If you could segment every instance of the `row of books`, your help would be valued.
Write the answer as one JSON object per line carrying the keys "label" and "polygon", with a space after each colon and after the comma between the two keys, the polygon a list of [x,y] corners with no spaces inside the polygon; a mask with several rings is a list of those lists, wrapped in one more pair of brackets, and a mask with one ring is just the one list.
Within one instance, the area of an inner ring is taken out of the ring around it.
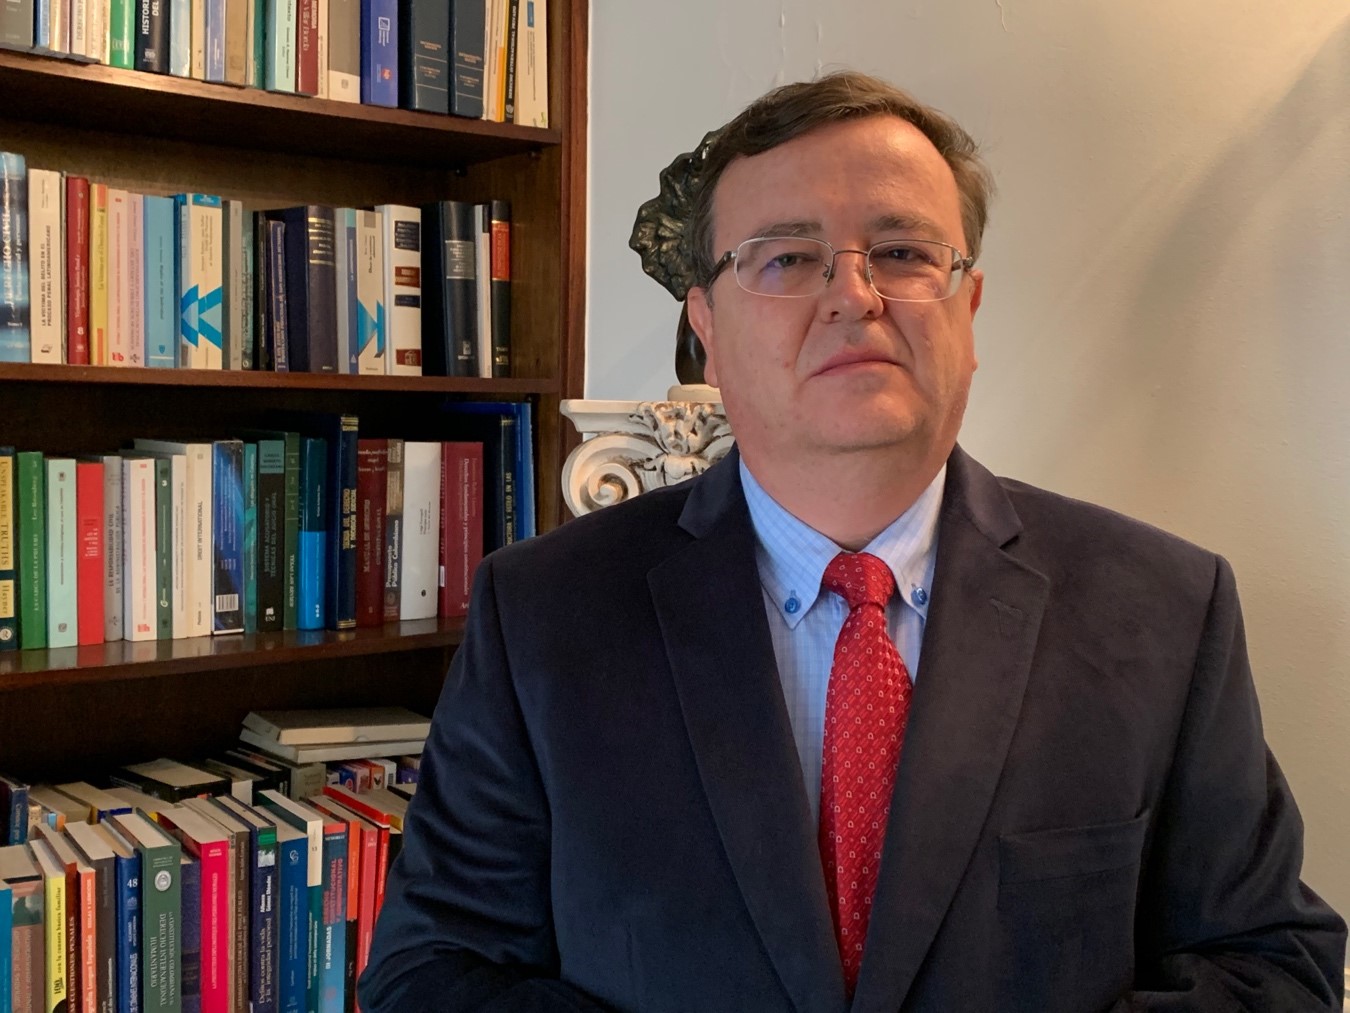
{"label": "row of books", "polygon": [[478,403],[450,406],[446,422],[477,439],[437,442],[360,437],[356,416],[297,416],[301,430],[260,430],[209,442],[137,439],[130,450],[78,459],[0,447],[0,650],[70,647],[122,639],[137,641],[238,633],[349,628],[465,614],[474,573],[484,553],[534,533],[530,406]]}
{"label": "row of books", "polygon": [[511,211],[509,202],[441,202],[418,207],[389,204],[371,210],[310,205],[250,213],[239,201],[195,193],[165,197],[129,191],[54,170],[28,167],[23,155],[0,152],[0,361],[343,373],[503,377],[511,375]]}
{"label": "row of books", "polygon": [[29,49],[143,71],[349,102],[441,113],[542,127],[548,127],[547,0],[7,0],[0,8],[0,45]]}
{"label": "row of books", "polygon": [[28,787],[0,777],[0,815],[25,814],[25,838],[0,848],[0,1009],[17,1013],[200,1010],[204,1013],[339,1012],[355,1009],[354,983],[366,964],[389,864],[400,851],[404,818],[416,784],[388,782],[388,761],[376,764],[361,792],[343,783],[345,773],[336,769],[318,785],[271,787],[264,756],[231,749],[225,768],[259,771],[258,790],[246,802],[233,793],[179,793],[176,802],[141,789],[193,777],[195,768],[163,760],[121,769],[103,790],[84,782]]}

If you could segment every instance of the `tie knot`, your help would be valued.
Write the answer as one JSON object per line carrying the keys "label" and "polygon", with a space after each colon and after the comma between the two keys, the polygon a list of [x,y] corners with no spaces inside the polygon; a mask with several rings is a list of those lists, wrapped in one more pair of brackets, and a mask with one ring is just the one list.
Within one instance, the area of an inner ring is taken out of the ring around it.
{"label": "tie knot", "polygon": [[844,598],[851,610],[864,603],[874,603],[884,608],[895,589],[894,578],[888,566],[879,558],[868,553],[840,552],[827,566],[822,579],[822,586]]}

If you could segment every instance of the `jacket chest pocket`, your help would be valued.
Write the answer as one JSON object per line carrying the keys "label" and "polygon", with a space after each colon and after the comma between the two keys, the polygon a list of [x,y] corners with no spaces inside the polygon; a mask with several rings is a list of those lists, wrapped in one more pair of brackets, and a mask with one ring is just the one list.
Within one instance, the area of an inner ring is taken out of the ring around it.
{"label": "jacket chest pocket", "polygon": [[1106,1007],[1132,983],[1134,919],[1142,850],[1148,822],[1148,813],[1124,822],[1006,835],[1000,838],[998,904],[1000,978],[1007,1009],[1043,1012],[1062,1009],[1082,1011]]}

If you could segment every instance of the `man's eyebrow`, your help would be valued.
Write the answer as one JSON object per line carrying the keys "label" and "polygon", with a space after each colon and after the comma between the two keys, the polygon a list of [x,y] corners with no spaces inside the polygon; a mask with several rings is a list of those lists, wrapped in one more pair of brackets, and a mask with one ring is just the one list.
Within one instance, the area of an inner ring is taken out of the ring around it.
{"label": "man's eyebrow", "polygon": [[760,228],[746,238],[751,239],[789,237],[797,237],[807,235],[818,236],[824,230],[820,222],[809,220],[788,220],[768,224]]}
{"label": "man's eyebrow", "polygon": [[875,218],[868,224],[871,232],[903,232],[924,234],[933,238],[941,238],[944,232],[931,220],[920,216],[905,214],[885,214]]}

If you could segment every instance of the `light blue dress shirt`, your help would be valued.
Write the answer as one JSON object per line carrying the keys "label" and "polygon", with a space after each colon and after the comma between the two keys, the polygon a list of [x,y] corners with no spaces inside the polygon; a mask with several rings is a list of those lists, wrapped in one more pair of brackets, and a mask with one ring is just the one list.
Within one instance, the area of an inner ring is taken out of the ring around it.
{"label": "light blue dress shirt", "polygon": [[[835,643],[848,611],[842,597],[820,590],[824,569],[842,548],[785,510],[759,485],[742,460],[739,474],[757,538],[756,558],[775,656],[814,823],[818,820],[826,697]],[[923,633],[928,611],[936,553],[937,525],[945,481],[945,466],[913,505],[880,533],[863,549],[885,561],[895,577],[897,593],[886,607],[888,630],[913,680],[917,677]]]}

